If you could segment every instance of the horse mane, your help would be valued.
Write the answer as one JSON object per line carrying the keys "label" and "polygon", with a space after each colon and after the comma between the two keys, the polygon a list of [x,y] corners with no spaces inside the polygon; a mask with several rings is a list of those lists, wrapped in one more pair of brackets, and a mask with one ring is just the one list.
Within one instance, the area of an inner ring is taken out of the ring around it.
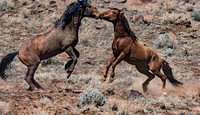
{"label": "horse mane", "polygon": [[75,12],[77,11],[80,6],[80,3],[78,2],[74,2],[70,4],[66,9],[63,14],[60,18],[61,19],[59,19],[55,22],[55,26],[53,27],[60,28],[63,30],[64,30],[67,25],[72,21],[72,17],[73,17]]}
{"label": "horse mane", "polygon": [[[119,16],[121,15],[119,14],[118,13],[118,18],[120,18],[122,23],[125,30],[128,34],[129,35],[130,35],[133,41],[136,42],[137,42],[137,38],[138,39],[135,35],[133,31],[131,29],[129,25],[128,21],[124,15]],[[120,13],[122,11],[120,9],[116,8],[111,8],[109,9],[116,10]]]}
{"label": "horse mane", "polygon": [[128,21],[124,15],[123,15],[118,18],[120,18],[122,23],[125,30],[128,34],[129,35],[130,35],[133,41],[136,42],[137,42],[137,38],[138,39],[135,35],[133,31],[131,29],[129,25]]}

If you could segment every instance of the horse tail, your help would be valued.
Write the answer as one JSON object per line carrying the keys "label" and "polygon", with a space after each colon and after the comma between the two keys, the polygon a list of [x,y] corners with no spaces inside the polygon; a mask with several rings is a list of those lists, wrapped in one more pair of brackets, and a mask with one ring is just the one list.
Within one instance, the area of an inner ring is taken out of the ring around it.
{"label": "horse tail", "polygon": [[6,79],[7,76],[5,74],[5,70],[7,66],[11,63],[16,55],[18,55],[18,51],[15,52],[7,54],[5,57],[3,57],[2,61],[1,59],[0,68],[0,76],[3,80],[7,80]]}
{"label": "horse tail", "polygon": [[173,86],[178,86],[183,85],[183,83],[175,79],[173,73],[172,74],[172,69],[169,65],[167,61],[163,60],[162,63],[162,69],[164,73],[167,77],[170,82]]}

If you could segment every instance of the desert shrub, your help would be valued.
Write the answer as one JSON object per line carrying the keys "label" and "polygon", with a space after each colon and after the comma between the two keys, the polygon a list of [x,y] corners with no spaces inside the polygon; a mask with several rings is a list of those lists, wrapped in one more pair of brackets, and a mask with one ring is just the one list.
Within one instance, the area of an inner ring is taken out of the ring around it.
{"label": "desert shrub", "polygon": [[4,1],[0,3],[0,11],[3,11],[6,6],[7,6],[7,2],[5,1]]}
{"label": "desert shrub", "polygon": [[166,49],[171,48],[169,49],[174,49],[175,47],[174,43],[171,41],[170,40],[169,36],[165,34],[160,34],[156,40],[154,42],[154,46],[159,49]]}
{"label": "desert shrub", "polygon": [[86,47],[92,47],[92,45],[90,41],[86,39],[85,40],[81,40],[80,43],[81,44]]}
{"label": "desert shrub", "polygon": [[199,21],[200,23],[200,10],[194,10],[191,15],[195,21]]}
{"label": "desert shrub", "polygon": [[87,88],[85,91],[80,94],[79,98],[78,102],[79,100],[78,105],[80,107],[82,107],[86,105],[93,104],[97,107],[99,106],[103,106],[105,103],[105,96],[97,89],[91,88]]}
{"label": "desert shrub", "polygon": [[169,48],[167,48],[165,52],[166,55],[168,56],[172,56],[174,54],[173,49]]}
{"label": "desert shrub", "polygon": [[175,12],[165,12],[161,15],[160,19],[161,17],[161,22],[164,24],[173,24],[179,17],[179,15]]}

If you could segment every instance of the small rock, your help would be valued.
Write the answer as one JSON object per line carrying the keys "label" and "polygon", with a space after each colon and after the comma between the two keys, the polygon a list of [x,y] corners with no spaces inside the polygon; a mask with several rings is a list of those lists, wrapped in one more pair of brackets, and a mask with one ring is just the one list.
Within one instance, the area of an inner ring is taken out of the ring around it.
{"label": "small rock", "polygon": [[140,92],[135,90],[131,90],[129,96],[130,97],[135,98],[139,97],[143,97],[142,93],[140,93]]}
{"label": "small rock", "polygon": [[57,1],[50,1],[49,3],[51,7],[57,7],[56,2]]}
{"label": "small rock", "polygon": [[117,3],[126,3],[128,1],[126,0],[122,0]]}
{"label": "small rock", "polygon": [[118,111],[118,108],[116,104],[115,103],[112,107],[112,111]]}
{"label": "small rock", "polygon": [[163,104],[161,104],[160,107],[162,109],[166,109],[166,106]]}
{"label": "small rock", "polygon": [[128,1],[126,0],[114,0],[114,2],[122,3],[126,3]]}
{"label": "small rock", "polygon": [[150,23],[154,22],[155,18],[154,15],[147,15],[143,16],[143,21],[146,23]]}
{"label": "small rock", "polygon": [[51,1],[48,3],[53,4],[57,3],[55,2],[57,1]]}

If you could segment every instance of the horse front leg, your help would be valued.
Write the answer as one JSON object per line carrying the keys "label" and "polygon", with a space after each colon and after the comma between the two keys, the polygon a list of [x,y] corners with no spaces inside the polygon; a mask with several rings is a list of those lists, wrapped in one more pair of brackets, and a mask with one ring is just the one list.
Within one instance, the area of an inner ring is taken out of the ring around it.
{"label": "horse front leg", "polygon": [[72,60],[68,61],[66,65],[65,66],[66,72],[68,73],[67,78],[69,78],[74,69],[75,66],[77,62],[78,56],[79,58],[79,53],[76,49],[71,46],[67,48],[65,52],[69,55]]}
{"label": "horse front leg", "polygon": [[116,65],[122,61],[126,55],[126,53],[122,51],[120,54],[112,64],[112,69],[110,77],[109,82],[113,82],[114,81],[115,73],[115,69]]}
{"label": "horse front leg", "polygon": [[[70,56],[70,60],[65,64],[65,70],[70,69],[68,68],[72,65],[73,61],[71,54],[67,54]],[[78,59],[80,57],[80,53],[76,50],[78,49],[76,49],[73,47],[72,47],[75,54]],[[71,46],[70,45],[70,47],[71,47]]]}
{"label": "horse front leg", "polygon": [[106,71],[105,69],[102,79],[100,80],[104,82],[105,81],[106,81],[107,76],[108,72],[109,69],[111,65],[114,61],[115,60],[115,56],[112,54],[111,58],[109,60],[108,64],[106,66]]}

